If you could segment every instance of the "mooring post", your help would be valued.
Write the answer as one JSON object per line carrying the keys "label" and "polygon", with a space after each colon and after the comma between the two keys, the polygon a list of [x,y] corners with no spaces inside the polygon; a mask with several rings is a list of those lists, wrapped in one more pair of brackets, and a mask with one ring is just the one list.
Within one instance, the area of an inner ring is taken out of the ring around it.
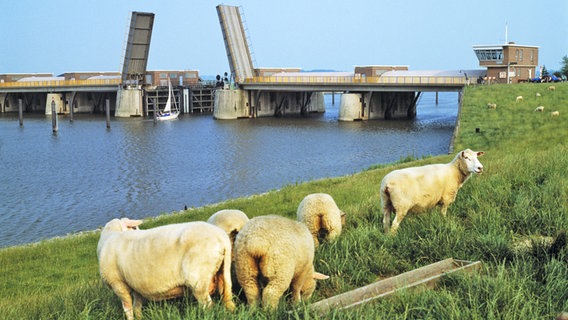
{"label": "mooring post", "polygon": [[70,118],[70,122],[73,122],[74,118],[74,111],[73,102],[74,98],[73,95],[71,99],[70,110],[70,114],[69,112]]}
{"label": "mooring post", "polygon": [[438,93],[440,92],[436,91],[436,93],[435,104],[438,105]]}
{"label": "mooring post", "polygon": [[156,99],[153,104],[153,121],[155,125],[157,122],[157,110],[156,106],[157,102],[157,99]]}
{"label": "mooring post", "polygon": [[106,99],[105,107],[106,119],[106,125],[107,129],[110,128],[110,103],[109,99]]}
{"label": "mooring post", "polygon": [[58,122],[57,115],[56,104],[53,98],[52,99],[51,105],[52,119],[52,130],[55,135],[58,131]]}
{"label": "mooring post", "polygon": [[332,105],[334,105],[334,102],[335,98],[334,100],[335,94],[332,90]]}
{"label": "mooring post", "polygon": [[23,126],[23,103],[22,99],[18,99],[19,107],[19,125],[22,126]]}

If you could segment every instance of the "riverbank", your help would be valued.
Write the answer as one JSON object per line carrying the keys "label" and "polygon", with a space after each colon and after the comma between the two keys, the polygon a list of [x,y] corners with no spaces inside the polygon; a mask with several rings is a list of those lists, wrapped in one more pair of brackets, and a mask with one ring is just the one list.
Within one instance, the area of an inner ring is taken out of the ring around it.
{"label": "riverbank", "polygon": [[[191,209],[145,221],[144,228],[170,223],[207,219],[215,211],[226,208],[241,209],[251,217],[272,213],[294,217],[298,203],[307,193],[322,192],[330,193],[348,216],[344,232],[335,243],[321,245],[316,252],[315,266],[318,271],[330,275],[331,279],[320,282],[311,301],[317,301],[387,277],[411,270],[449,257],[482,262],[482,270],[469,276],[453,276],[441,282],[435,290],[409,293],[403,292],[358,309],[338,312],[333,316],[342,319],[379,318],[392,319],[417,318],[458,319],[550,319],[568,308],[568,253],[566,247],[551,255],[546,247],[535,243],[534,250],[514,251],[514,244],[528,237],[555,236],[568,228],[568,103],[568,83],[556,84],[556,91],[548,91],[545,84],[498,85],[467,88],[463,100],[460,128],[454,147],[455,151],[467,148],[486,151],[481,159],[486,172],[470,179],[460,191],[444,219],[436,209],[422,215],[408,215],[395,238],[383,234],[378,186],[383,176],[395,168],[450,161],[452,154],[373,168],[347,176],[296,184],[253,197],[230,200],[219,204]],[[76,319],[122,318],[120,303],[111,291],[100,283],[96,257],[97,231],[85,234],[0,250],[0,314],[7,318]],[[257,317],[271,319],[316,317],[306,305],[299,306],[290,314],[286,313],[291,307],[283,304],[274,314],[250,310],[242,299],[236,298],[239,307],[234,314],[229,314],[217,305],[211,310],[200,310],[193,298],[147,304],[143,310],[146,317],[151,319],[198,318],[208,319]],[[543,113],[533,111],[539,105],[546,106]],[[523,103],[514,102],[517,95],[524,95]],[[487,103],[497,103],[497,109],[487,109]],[[560,116],[552,118],[550,111],[559,110]]]}

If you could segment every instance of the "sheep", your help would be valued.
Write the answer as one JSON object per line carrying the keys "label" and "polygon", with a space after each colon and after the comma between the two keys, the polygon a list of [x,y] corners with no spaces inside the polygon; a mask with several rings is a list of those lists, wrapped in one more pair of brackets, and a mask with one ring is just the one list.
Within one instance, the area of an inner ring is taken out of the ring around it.
{"label": "sheep", "polygon": [[497,106],[496,103],[488,103],[487,106],[489,109],[496,109]]}
{"label": "sheep", "polygon": [[523,100],[523,96],[517,96],[516,98],[516,102],[522,102]]}
{"label": "sheep", "polygon": [[551,116],[554,117],[558,117],[560,113],[559,112],[558,110],[551,112]]}
{"label": "sheep", "polygon": [[544,110],[544,106],[539,106],[533,111],[538,112],[543,112]]}
{"label": "sheep", "polygon": [[535,97],[541,97],[541,93],[537,92],[535,93]]}
{"label": "sheep", "polygon": [[457,153],[453,160],[446,164],[432,164],[419,167],[413,167],[391,171],[381,181],[380,192],[383,214],[383,227],[386,234],[389,230],[391,212],[395,212],[396,216],[392,224],[391,234],[395,234],[400,224],[408,212],[420,212],[441,204],[441,214],[445,216],[449,205],[454,202],[459,189],[471,175],[471,173],[482,173],[483,167],[477,157],[482,156],[484,152],[477,152],[467,149]]}
{"label": "sheep", "polygon": [[315,248],[312,236],[305,225],[297,221],[277,215],[268,215],[253,218],[244,226],[238,234],[235,241],[235,268],[237,279],[244,291],[248,304],[254,307],[258,304],[261,293],[261,280],[264,285],[262,291],[262,306],[273,310],[277,308],[280,298],[289,287],[292,291],[292,301],[296,303],[311,296],[316,286],[316,279],[326,279],[330,277],[314,271],[313,261]]}
{"label": "sheep", "polygon": [[99,263],[99,270],[103,283],[109,285],[121,301],[123,309],[128,320],[134,319],[134,315],[141,318],[141,308],[144,299],[156,301],[183,296],[185,289],[189,287],[200,304],[204,306],[212,305],[210,294],[215,277],[222,286],[222,299],[227,309],[234,310],[235,306],[232,300],[232,286],[230,274],[231,260],[231,245],[228,237],[222,229],[204,222],[192,222],[167,225],[146,230],[135,230],[143,221],[124,218],[110,220],[102,230],[97,248],[97,255]]}
{"label": "sheep", "polygon": [[319,246],[319,237],[327,241],[332,241],[338,237],[342,231],[342,227],[345,223],[345,213],[339,209],[334,200],[329,194],[321,193],[314,193],[306,196],[300,203],[297,210],[297,220],[305,224],[311,233],[314,240],[315,247]]}
{"label": "sheep", "polygon": [[550,86],[546,89],[550,91],[555,91],[556,87],[555,89],[555,86]]}
{"label": "sheep", "polygon": [[232,245],[233,244],[236,236],[241,229],[249,220],[248,216],[240,210],[232,209],[225,209],[216,212],[206,221],[209,223],[215,225],[219,227],[225,231],[229,237]]}

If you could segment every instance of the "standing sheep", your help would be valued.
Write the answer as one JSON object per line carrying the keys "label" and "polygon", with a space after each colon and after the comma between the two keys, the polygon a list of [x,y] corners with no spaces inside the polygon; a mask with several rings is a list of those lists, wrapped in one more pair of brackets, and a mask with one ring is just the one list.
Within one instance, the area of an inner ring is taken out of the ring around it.
{"label": "standing sheep", "polygon": [[206,222],[212,224],[222,229],[226,232],[230,239],[233,245],[236,236],[241,229],[249,220],[248,216],[240,210],[232,209],[227,209],[218,211],[211,216]]}
{"label": "standing sheep", "polygon": [[232,286],[230,273],[231,261],[231,245],[228,237],[222,229],[204,222],[193,222],[167,225],[146,230],[133,230],[143,221],[124,218],[112,220],[106,224],[101,233],[97,248],[100,275],[104,283],[108,284],[120,299],[127,319],[132,320],[134,316],[141,317],[141,309],[144,298],[155,301],[169,299],[183,296],[186,289],[190,288],[198,302],[204,306],[210,306],[212,303],[209,291],[214,278],[218,278],[217,283],[223,283],[223,301],[228,310],[233,310],[235,306],[232,300]]}
{"label": "standing sheep", "polygon": [[483,155],[483,152],[477,152],[467,149],[458,153],[450,163],[444,164],[434,164],[395,170],[387,174],[382,180],[380,190],[383,213],[383,226],[386,234],[389,230],[391,212],[395,212],[396,216],[392,224],[391,233],[395,234],[400,224],[408,212],[420,212],[438,205],[442,205],[441,212],[445,217],[449,205],[454,202],[459,189],[472,173],[482,173],[483,167],[477,157]]}
{"label": "standing sheep", "polygon": [[325,279],[329,277],[315,272],[313,264],[314,254],[314,243],[307,227],[301,223],[281,216],[273,215],[254,217],[242,228],[235,240],[235,269],[238,281],[244,291],[249,305],[254,306],[258,304],[261,293],[261,282],[265,285],[262,291],[262,306],[272,309],[276,309],[280,299],[289,287],[292,291],[292,301],[296,303],[311,296],[316,286],[316,279]]}
{"label": "standing sheep", "polygon": [[340,235],[342,231],[342,227],[345,223],[345,213],[339,209],[334,200],[329,194],[321,193],[314,193],[306,196],[301,202],[297,210],[297,220],[305,224],[313,236],[315,247],[319,246],[319,238],[325,239],[327,241],[332,241]]}
{"label": "standing sheep", "polygon": [[554,117],[558,117],[560,114],[558,110],[556,111],[551,112],[551,116]]}
{"label": "standing sheep", "polygon": [[516,102],[522,102],[523,100],[523,96],[517,96],[516,98]]}
{"label": "standing sheep", "polygon": [[544,110],[544,106],[539,106],[533,111],[538,112],[543,112]]}

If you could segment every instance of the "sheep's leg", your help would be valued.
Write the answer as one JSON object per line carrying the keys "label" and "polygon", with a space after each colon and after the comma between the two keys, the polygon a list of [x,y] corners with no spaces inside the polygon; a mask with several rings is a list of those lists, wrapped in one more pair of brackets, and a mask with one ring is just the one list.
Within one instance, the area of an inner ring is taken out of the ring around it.
{"label": "sheep's leg", "polygon": [[383,207],[383,228],[385,233],[387,233],[389,232],[391,216],[391,209],[387,207]]}
{"label": "sheep's leg", "polygon": [[286,289],[281,286],[273,281],[270,281],[267,286],[263,289],[262,298],[263,302],[263,306],[272,309],[272,310],[277,309],[280,297],[282,297]]}
{"label": "sheep's leg", "polygon": [[407,209],[398,209],[400,210],[396,210],[396,215],[394,220],[392,224],[391,230],[390,231],[392,235],[396,234],[400,224],[406,215],[408,211]]}
{"label": "sheep's leg", "polygon": [[124,312],[126,316],[127,320],[134,320],[133,306],[133,302],[131,294],[131,290],[126,284],[122,283],[116,283],[112,285],[112,289],[121,301]]}
{"label": "sheep's leg", "polygon": [[133,301],[134,316],[137,318],[142,318],[142,307],[144,299],[141,295],[134,291],[132,291]]}
{"label": "sheep's leg", "polygon": [[235,263],[237,277],[238,281],[245,293],[246,298],[249,305],[255,307],[258,303],[260,295],[260,289],[258,281],[258,276],[259,272],[257,263],[254,258],[250,257],[242,257],[238,256],[237,259],[238,263]]}
{"label": "sheep's leg", "polygon": [[212,281],[202,281],[201,279],[196,282],[196,283],[192,289],[194,297],[195,297],[202,306],[206,307],[210,307],[212,304],[212,300],[210,295],[209,294],[209,289],[211,282]]}

